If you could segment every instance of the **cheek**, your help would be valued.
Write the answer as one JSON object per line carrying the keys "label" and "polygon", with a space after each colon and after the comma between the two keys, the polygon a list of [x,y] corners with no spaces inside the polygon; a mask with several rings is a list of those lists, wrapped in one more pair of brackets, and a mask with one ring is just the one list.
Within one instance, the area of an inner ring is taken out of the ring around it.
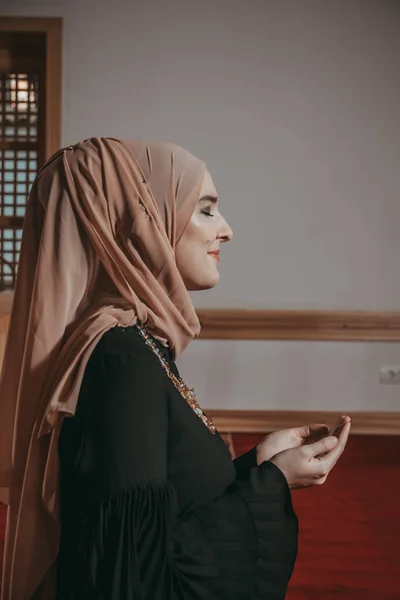
{"label": "cheek", "polygon": [[215,226],[211,223],[212,219],[192,218],[176,247],[175,252],[176,263],[187,289],[192,291],[204,289],[208,289],[214,286],[218,281],[218,271],[213,264],[214,261],[206,256],[211,244],[215,239],[216,235]]}
{"label": "cheek", "polygon": [[199,268],[202,269],[207,263],[207,251],[210,239],[207,224],[204,224],[202,219],[193,216],[190,221],[182,237],[178,243],[175,250],[175,256],[178,267],[181,273],[190,274],[194,274]]}
{"label": "cheek", "polygon": [[215,237],[215,227],[212,222],[212,218],[208,218],[202,215],[193,215],[185,233],[198,243],[202,243],[207,244],[207,242],[212,241]]}

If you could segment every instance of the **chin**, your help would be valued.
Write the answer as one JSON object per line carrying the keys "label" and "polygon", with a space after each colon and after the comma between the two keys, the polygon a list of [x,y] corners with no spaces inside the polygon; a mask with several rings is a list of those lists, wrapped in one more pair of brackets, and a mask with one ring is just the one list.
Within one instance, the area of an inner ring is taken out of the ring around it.
{"label": "chin", "polygon": [[219,273],[218,273],[212,277],[208,277],[201,280],[196,281],[192,281],[186,286],[189,291],[199,291],[211,289],[215,287],[219,283],[220,277]]}

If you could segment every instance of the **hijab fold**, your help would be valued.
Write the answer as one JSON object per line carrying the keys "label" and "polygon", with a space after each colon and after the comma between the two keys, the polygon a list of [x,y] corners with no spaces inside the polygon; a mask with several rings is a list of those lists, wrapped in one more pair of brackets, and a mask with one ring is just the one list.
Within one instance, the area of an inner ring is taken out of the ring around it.
{"label": "hijab fold", "polygon": [[74,414],[86,365],[95,346],[106,331],[115,326],[127,326],[139,322],[146,325],[157,339],[171,346],[176,358],[200,331],[199,321],[175,262],[175,247],[186,227],[199,197],[206,167],[203,163],[181,148],[169,144],[115,140],[110,138],[93,138],[58,151],[43,168],[33,184],[26,211],[18,271],[0,384],[0,486],[9,498],[1,600],[55,600],[55,567],[59,546],[58,440],[62,418]]}

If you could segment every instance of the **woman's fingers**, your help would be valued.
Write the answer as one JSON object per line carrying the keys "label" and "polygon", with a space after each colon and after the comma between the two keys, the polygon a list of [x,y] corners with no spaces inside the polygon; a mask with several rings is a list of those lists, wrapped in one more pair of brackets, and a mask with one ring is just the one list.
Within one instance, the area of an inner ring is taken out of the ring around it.
{"label": "woman's fingers", "polygon": [[302,440],[303,440],[303,444],[310,444],[319,439],[321,439],[327,435],[329,431],[328,425],[324,424],[310,424],[312,425],[305,426],[298,429],[299,434]]}
{"label": "woman's fingers", "polygon": [[312,424],[310,425],[309,426],[309,430],[310,436],[316,436],[326,434],[329,430],[329,426],[325,424]]}
{"label": "woman's fingers", "polygon": [[[331,428],[328,435],[330,436],[334,436],[338,438],[340,437],[341,432],[343,428],[346,423],[351,421],[350,417],[346,415],[342,415],[338,420],[335,425]],[[325,455],[326,453],[320,455],[316,458],[322,459]]]}
{"label": "woman's fingers", "polygon": [[351,425],[351,420],[346,420],[339,434],[338,440],[336,446],[332,450],[328,451],[326,455],[320,458],[320,462],[326,466],[328,470],[331,470],[343,452],[345,448],[349,436]]}
{"label": "woman's fingers", "polygon": [[322,454],[333,451],[334,448],[338,445],[339,441],[337,437],[333,436],[327,436],[322,439],[312,443],[304,447],[304,451],[308,454],[307,455],[310,461],[311,460],[317,457]]}
{"label": "woman's fingers", "polygon": [[[311,485],[319,485],[325,481],[330,471],[344,450],[348,437],[350,429],[350,419],[346,418],[336,428],[337,436],[331,435],[327,435],[326,430],[322,439],[312,440],[312,443],[303,443],[298,447],[294,447],[277,453],[270,459],[272,463],[279,467],[285,476],[290,488],[305,487]],[[320,431],[320,425],[316,423],[315,427]],[[299,434],[300,428],[293,431]],[[310,429],[314,426],[308,426]]]}
{"label": "woman's fingers", "polygon": [[343,415],[338,420],[335,426],[331,429],[330,434],[335,436],[338,437],[343,427],[346,422],[350,422],[350,417],[345,415]]}

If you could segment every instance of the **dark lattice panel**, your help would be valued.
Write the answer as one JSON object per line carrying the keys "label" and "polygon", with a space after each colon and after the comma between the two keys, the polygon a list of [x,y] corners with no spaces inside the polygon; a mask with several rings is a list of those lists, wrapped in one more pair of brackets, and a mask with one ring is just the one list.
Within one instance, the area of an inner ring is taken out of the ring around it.
{"label": "dark lattice panel", "polygon": [[38,74],[26,74],[20,73],[6,74],[2,73],[0,77],[0,213],[1,220],[0,235],[0,290],[12,289],[15,284],[21,241],[23,219],[31,186],[36,176],[38,165],[38,140],[39,136],[38,125],[39,78]]}
{"label": "dark lattice panel", "polygon": [[2,260],[0,266],[0,277],[3,290],[13,289],[14,288],[21,241],[22,234],[22,230],[14,228],[6,229],[0,228],[0,246],[2,253]]}

